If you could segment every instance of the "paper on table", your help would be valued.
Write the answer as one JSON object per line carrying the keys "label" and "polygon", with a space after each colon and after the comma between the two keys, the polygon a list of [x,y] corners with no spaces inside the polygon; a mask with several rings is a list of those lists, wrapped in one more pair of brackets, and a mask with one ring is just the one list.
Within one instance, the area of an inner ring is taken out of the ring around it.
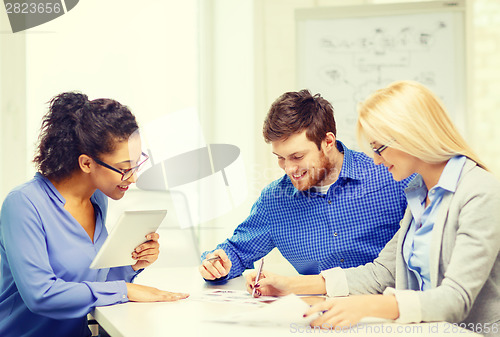
{"label": "paper on table", "polygon": [[194,294],[189,298],[192,300],[196,300],[210,302],[226,303],[239,304],[245,304],[262,305],[263,303],[277,300],[277,297],[269,296],[263,296],[255,298],[250,295],[247,291],[241,290],[212,289],[212,290],[203,292],[199,294]]}
{"label": "paper on table", "polygon": [[284,325],[288,326],[293,323],[301,325],[307,325],[318,316],[315,315],[305,318],[303,316],[310,306],[301,299],[297,295],[291,294],[277,300],[270,304],[261,307],[230,314],[225,316],[216,316],[209,320],[211,321],[227,323],[236,323],[250,325]]}

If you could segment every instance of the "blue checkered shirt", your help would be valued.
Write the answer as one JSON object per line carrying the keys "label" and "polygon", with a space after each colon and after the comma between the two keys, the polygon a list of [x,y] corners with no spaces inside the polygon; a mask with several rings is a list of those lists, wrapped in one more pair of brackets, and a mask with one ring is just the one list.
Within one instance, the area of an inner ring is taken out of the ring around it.
{"label": "blue checkered shirt", "polygon": [[[326,194],[317,193],[313,189],[306,191],[300,191],[295,188],[287,175],[269,184],[263,191],[253,206],[247,219],[236,228],[232,237],[219,244],[216,249],[224,249],[233,264],[227,279],[241,275],[244,270],[253,268],[253,263],[268,254],[276,246],[281,253],[294,267],[301,274],[318,274],[323,270],[335,267],[349,268],[365,264],[374,260],[380,251],[396,232],[407,205],[404,190],[411,178],[399,182],[395,182],[385,166],[374,164],[372,159],[362,153],[350,150],[338,141],[337,148],[344,153],[344,160],[338,180],[331,186]],[[201,257],[202,261],[210,252],[204,252]]]}

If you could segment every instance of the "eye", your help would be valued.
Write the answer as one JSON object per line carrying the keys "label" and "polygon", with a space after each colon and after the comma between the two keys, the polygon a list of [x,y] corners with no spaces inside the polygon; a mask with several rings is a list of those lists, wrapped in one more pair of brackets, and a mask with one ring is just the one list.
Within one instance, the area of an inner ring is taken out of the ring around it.
{"label": "eye", "polygon": [[302,160],[304,156],[302,155],[300,156],[293,156],[292,159],[295,160]]}
{"label": "eye", "polygon": [[131,168],[125,168],[127,169],[121,168],[117,168],[123,173],[127,173],[130,169]]}

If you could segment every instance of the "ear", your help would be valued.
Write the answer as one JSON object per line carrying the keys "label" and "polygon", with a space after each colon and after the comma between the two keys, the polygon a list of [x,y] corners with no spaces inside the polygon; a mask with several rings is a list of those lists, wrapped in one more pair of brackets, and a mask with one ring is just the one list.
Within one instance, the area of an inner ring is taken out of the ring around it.
{"label": "ear", "polygon": [[325,151],[331,151],[332,149],[336,149],[336,139],[335,135],[331,132],[328,132],[322,142],[322,146]]}
{"label": "ear", "polygon": [[83,154],[79,156],[78,160],[80,168],[84,173],[90,173],[92,170],[92,166],[95,163],[93,159],[87,155]]}

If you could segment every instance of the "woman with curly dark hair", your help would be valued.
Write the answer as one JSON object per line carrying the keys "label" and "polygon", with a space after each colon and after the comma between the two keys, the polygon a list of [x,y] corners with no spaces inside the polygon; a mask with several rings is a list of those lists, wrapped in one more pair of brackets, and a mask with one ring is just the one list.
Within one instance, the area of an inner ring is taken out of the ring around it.
{"label": "woman with curly dark hair", "polygon": [[89,101],[85,94],[69,92],[54,97],[50,102],[50,108],[43,121],[37,154],[34,159],[38,172],[33,179],[11,191],[4,201],[0,215],[0,254],[1,258],[0,293],[0,336],[90,336],[87,324],[87,315],[94,307],[132,301],[172,301],[187,297],[187,294],[172,293],[131,283],[135,276],[144,268],[156,261],[159,253],[158,234],[152,233],[147,236],[149,240],[136,248],[132,256],[137,262],[131,266],[93,270],[88,267],[107,237],[105,222],[109,198],[116,200],[122,198],[130,185],[136,181],[136,172],[147,157],[141,150],[141,143],[135,118],[128,108],[111,99],[98,99]]}

